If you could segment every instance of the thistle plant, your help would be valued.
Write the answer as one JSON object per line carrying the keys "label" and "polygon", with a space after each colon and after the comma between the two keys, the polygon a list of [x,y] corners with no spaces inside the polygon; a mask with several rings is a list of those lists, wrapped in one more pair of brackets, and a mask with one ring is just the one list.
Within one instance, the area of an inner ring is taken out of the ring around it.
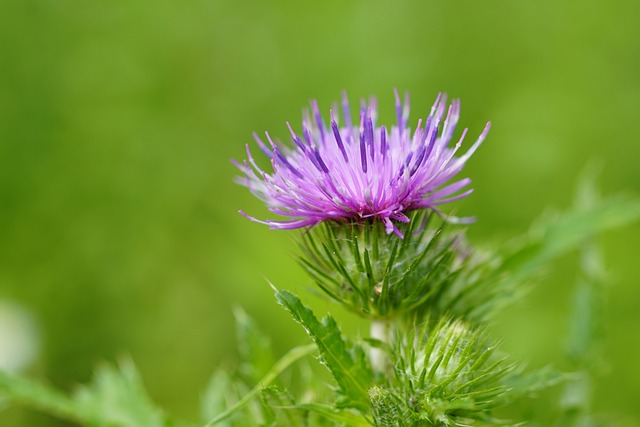
{"label": "thistle plant", "polygon": [[[472,222],[472,218],[457,218],[443,212],[439,206],[469,196],[471,179],[459,177],[464,165],[488,135],[489,123],[463,155],[457,155],[468,132],[465,128],[454,146],[452,141],[460,116],[459,100],[447,105],[446,96],[438,95],[427,117],[410,129],[408,95],[403,105],[396,90],[396,126],[377,126],[376,99],[361,104],[358,123],[353,123],[346,94],[342,100],[342,126],[334,109],[327,124],[314,100],[303,118],[301,138],[288,122],[292,143],[287,146],[265,133],[267,143],[254,134],[258,147],[271,160],[272,172],[261,170],[247,145],[247,161],[234,163],[243,174],[237,181],[266,203],[271,212],[287,218],[282,220],[261,220],[239,211],[249,219],[276,229],[302,228],[300,264],[327,297],[372,323],[368,339],[346,338],[330,315],[320,321],[294,294],[276,289],[276,299],[309,334],[316,346],[320,361],[328,368],[337,384],[335,404],[291,404],[290,409],[321,413],[336,424],[387,426],[441,426],[502,425],[525,420],[503,420],[495,416],[496,409],[563,380],[563,375],[550,369],[527,373],[502,353],[487,331],[487,321],[505,303],[512,300],[541,263],[563,251],[554,249],[596,230],[590,222],[575,236],[555,236],[551,225],[540,241],[525,239],[502,253],[489,253],[469,246],[460,225]],[[216,418],[216,422],[231,414],[229,410]],[[349,423],[341,418],[347,414],[351,417]]]}
{"label": "thistle plant", "polygon": [[288,149],[265,133],[269,146],[254,134],[258,147],[269,157],[274,171],[270,174],[260,169],[247,146],[248,161],[234,164],[245,174],[239,181],[265,202],[272,212],[287,216],[289,220],[262,220],[246,215],[249,219],[279,229],[304,228],[300,263],[315,282],[333,300],[371,321],[371,336],[366,350],[362,343],[345,341],[330,316],[320,323],[295,295],[277,290],[277,299],[310,334],[324,361],[338,383],[339,408],[355,410],[363,424],[382,426],[451,426],[477,423],[502,424],[491,412],[514,392],[507,385],[513,374],[513,366],[496,355],[477,318],[474,294],[491,306],[497,264],[479,262],[455,224],[470,221],[445,215],[438,206],[470,195],[470,178],[457,178],[465,164],[487,135],[489,123],[464,155],[457,156],[467,132],[467,128],[453,147],[451,142],[459,120],[460,101],[447,105],[445,96],[439,95],[425,120],[419,120],[414,131],[408,127],[409,99],[402,105],[396,91],[397,124],[389,128],[377,126],[375,100],[361,105],[359,124],[353,125],[348,100],[343,94],[342,113],[345,124],[340,126],[333,111],[328,126],[314,101],[302,124],[302,139],[289,127],[295,148]]}
{"label": "thistle plant", "polygon": [[[323,426],[430,427],[519,425],[537,421],[530,411],[520,414],[504,409],[561,383],[564,391],[556,409],[558,426],[597,426],[584,385],[592,384],[597,326],[589,309],[602,293],[602,267],[594,236],[603,231],[630,223],[640,217],[640,202],[637,198],[620,196],[600,200],[591,179],[583,179],[575,209],[539,220],[529,232],[492,250],[469,243],[464,234],[474,218],[445,212],[444,204],[469,196],[471,179],[462,176],[463,167],[489,134],[489,123],[472,143],[465,143],[467,128],[454,138],[460,115],[460,103],[439,95],[426,117],[410,127],[408,96],[403,103],[396,91],[396,124],[388,127],[377,123],[377,101],[363,102],[354,122],[347,97],[343,95],[340,111],[334,106],[326,121],[315,101],[304,115],[301,132],[290,128],[290,143],[253,135],[258,148],[272,165],[266,172],[247,144],[245,161],[234,161],[241,174],[237,180],[261,200],[281,219],[259,219],[240,211],[246,218],[278,230],[300,229],[298,262],[324,296],[370,324],[367,336],[347,336],[330,313],[320,319],[298,296],[273,284],[276,300],[308,334],[310,343],[292,349],[277,360],[266,336],[242,309],[235,310],[240,359],[235,371],[216,370],[203,397],[201,423],[178,421],[155,406],[147,396],[131,361],[99,370],[95,383],[70,396],[26,378],[0,373],[0,397],[91,426]],[[568,373],[551,368],[526,370],[526,361],[512,360],[491,332],[491,321],[504,305],[523,297],[543,265],[572,250],[582,250],[583,276],[578,287],[568,357],[574,369]]]}

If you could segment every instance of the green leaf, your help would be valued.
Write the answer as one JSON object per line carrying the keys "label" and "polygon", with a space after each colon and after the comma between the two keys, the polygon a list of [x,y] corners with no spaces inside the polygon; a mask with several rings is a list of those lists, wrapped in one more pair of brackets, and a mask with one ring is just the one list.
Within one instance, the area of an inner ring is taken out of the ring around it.
{"label": "green leaf", "polygon": [[236,321],[237,339],[240,356],[240,364],[239,369],[241,376],[250,383],[254,383],[260,380],[269,370],[275,361],[272,351],[270,341],[260,330],[256,322],[246,314],[246,312],[239,307],[234,308],[234,314]]}
{"label": "green leaf", "polygon": [[82,387],[70,398],[53,388],[19,376],[13,376],[0,372],[0,393],[12,402],[19,403],[63,419],[74,421],[86,426],[105,427],[162,427],[176,424],[167,418],[160,409],[156,407],[146,393],[137,370],[130,360],[121,361],[118,369],[105,365],[98,370],[91,385]]}
{"label": "green leaf", "polygon": [[[526,285],[548,263],[562,256],[579,249],[600,233],[627,225],[640,219],[640,198],[620,195],[599,201],[588,189],[581,188],[579,192],[581,200],[573,209],[560,214],[548,215],[533,226],[530,232],[515,240],[493,255],[483,255],[480,251],[473,254],[461,274],[439,302],[438,309],[452,315],[474,321],[486,321],[502,307],[518,299],[527,289]],[[585,203],[583,199],[589,199],[589,203]]]}
{"label": "green leaf", "polygon": [[507,398],[512,401],[525,397],[535,396],[539,392],[567,381],[570,376],[551,367],[547,366],[536,370],[525,372],[524,369],[519,369],[507,377],[505,383],[510,387],[510,392]]}
{"label": "green leaf", "polygon": [[[574,290],[572,309],[567,340],[567,354],[571,368],[575,371],[566,382],[559,404],[558,425],[569,426],[595,425],[595,418],[591,408],[593,399],[594,377],[598,372],[598,368],[602,363],[602,344],[606,295],[606,275],[600,248],[596,239],[591,239],[582,247],[581,258],[581,274]],[[588,209],[598,203],[599,197],[593,177],[588,175],[582,182],[577,195],[577,205],[583,209]]]}
{"label": "green leaf", "polygon": [[369,409],[368,391],[372,381],[373,375],[362,347],[356,344],[349,345],[342,337],[334,318],[327,316],[319,322],[309,307],[304,306],[296,296],[286,291],[276,291],[277,300],[307,332],[317,346],[324,362],[338,384],[343,399],[337,404],[341,407],[352,407],[366,413]]}
{"label": "green leaf", "polygon": [[77,406],[90,425],[98,427],[106,426],[131,427],[162,427],[168,424],[162,411],[154,405],[144,389],[140,376],[133,363],[126,358],[119,365],[119,369],[106,365],[97,370],[92,385],[80,387],[73,397]]}
{"label": "green leaf", "polygon": [[[231,377],[226,371],[219,369],[213,375],[201,399],[201,404],[200,406],[202,419],[206,421],[223,412],[229,405],[229,395],[233,381]],[[228,422],[222,422],[218,424],[221,427],[230,427],[233,425]]]}
{"label": "green leaf", "polygon": [[225,420],[242,408],[265,387],[269,385],[273,380],[296,361],[310,354],[317,349],[312,344],[307,346],[295,347],[285,354],[281,359],[277,361],[256,386],[244,395],[244,397],[212,418],[204,427],[209,427],[218,424]]}
{"label": "green leaf", "polygon": [[595,203],[590,206],[582,206],[568,212],[540,222],[529,235],[512,245],[498,272],[510,271],[512,278],[525,278],[538,269],[541,265],[566,253],[577,248],[588,239],[600,233],[632,223],[640,218],[640,199],[631,196],[619,195]]}
{"label": "green leaf", "polygon": [[269,387],[262,390],[261,396],[262,410],[265,420],[265,426],[286,426],[297,427],[309,425],[306,421],[308,417],[307,411],[303,408],[300,408],[295,405],[295,399],[288,391],[280,389],[276,387]]}
{"label": "green leaf", "polygon": [[317,413],[324,418],[332,421],[341,425],[352,427],[368,427],[372,425],[367,418],[362,415],[345,410],[337,410],[331,406],[313,403],[308,403],[306,404],[300,404],[295,406],[295,408],[307,410],[308,411]]}
{"label": "green leaf", "polygon": [[6,402],[24,405],[60,418],[80,422],[86,420],[85,416],[70,398],[54,388],[20,376],[9,374],[0,370],[0,397],[3,397],[3,405]]}

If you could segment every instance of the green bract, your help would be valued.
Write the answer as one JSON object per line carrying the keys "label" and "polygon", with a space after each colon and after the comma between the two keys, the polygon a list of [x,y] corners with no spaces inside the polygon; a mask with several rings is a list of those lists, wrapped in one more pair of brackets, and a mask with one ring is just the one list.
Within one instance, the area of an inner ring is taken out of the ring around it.
{"label": "green bract", "polygon": [[457,225],[448,223],[433,212],[423,211],[412,212],[410,223],[400,225],[404,238],[386,233],[380,221],[376,220],[345,222],[326,222],[303,234],[302,245],[304,255],[299,258],[299,262],[316,283],[329,297],[362,316],[373,319],[412,318],[420,319],[427,314],[454,314],[464,318],[481,317],[484,306],[497,303],[501,286],[498,276],[494,274],[500,262],[471,249],[464,238],[464,229]]}

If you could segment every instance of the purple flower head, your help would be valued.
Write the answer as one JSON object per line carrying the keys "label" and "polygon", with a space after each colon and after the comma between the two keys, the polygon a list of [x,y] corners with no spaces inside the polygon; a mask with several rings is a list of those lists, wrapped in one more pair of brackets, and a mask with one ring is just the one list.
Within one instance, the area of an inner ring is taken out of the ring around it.
{"label": "purple flower head", "polygon": [[385,224],[386,232],[403,236],[393,221],[410,222],[407,212],[425,208],[439,212],[436,206],[468,196],[473,190],[467,188],[471,181],[465,178],[451,182],[484,139],[489,129],[489,122],[474,144],[461,156],[455,157],[467,132],[466,128],[454,146],[450,145],[459,117],[460,103],[455,99],[447,108],[445,96],[439,94],[426,120],[419,119],[415,131],[408,127],[409,102],[407,95],[403,106],[396,90],[397,125],[389,128],[376,125],[377,110],[374,98],[368,106],[363,100],[359,115],[359,125],[352,124],[348,100],[343,93],[342,113],[345,124],[339,124],[337,114],[331,111],[328,126],[321,115],[316,102],[311,103],[313,115],[305,114],[302,126],[302,136],[297,135],[287,122],[295,147],[291,148],[278,144],[266,133],[266,143],[254,133],[258,146],[271,160],[273,173],[264,172],[254,160],[248,145],[246,149],[248,161],[233,163],[245,174],[238,180],[265,202],[273,213],[289,217],[285,220],[260,220],[239,212],[251,220],[268,225],[275,229],[292,229],[312,226],[327,220],[378,218]]}

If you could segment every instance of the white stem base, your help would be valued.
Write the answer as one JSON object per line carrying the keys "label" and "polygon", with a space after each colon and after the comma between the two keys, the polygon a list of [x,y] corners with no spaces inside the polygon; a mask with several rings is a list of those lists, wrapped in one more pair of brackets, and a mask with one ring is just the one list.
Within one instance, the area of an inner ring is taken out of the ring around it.
{"label": "white stem base", "polygon": [[[371,338],[387,343],[387,322],[380,320],[373,320],[371,326],[370,330],[370,334]],[[372,368],[376,371],[385,371],[385,361],[386,363],[385,351],[382,349],[372,347],[370,350],[370,357]]]}

